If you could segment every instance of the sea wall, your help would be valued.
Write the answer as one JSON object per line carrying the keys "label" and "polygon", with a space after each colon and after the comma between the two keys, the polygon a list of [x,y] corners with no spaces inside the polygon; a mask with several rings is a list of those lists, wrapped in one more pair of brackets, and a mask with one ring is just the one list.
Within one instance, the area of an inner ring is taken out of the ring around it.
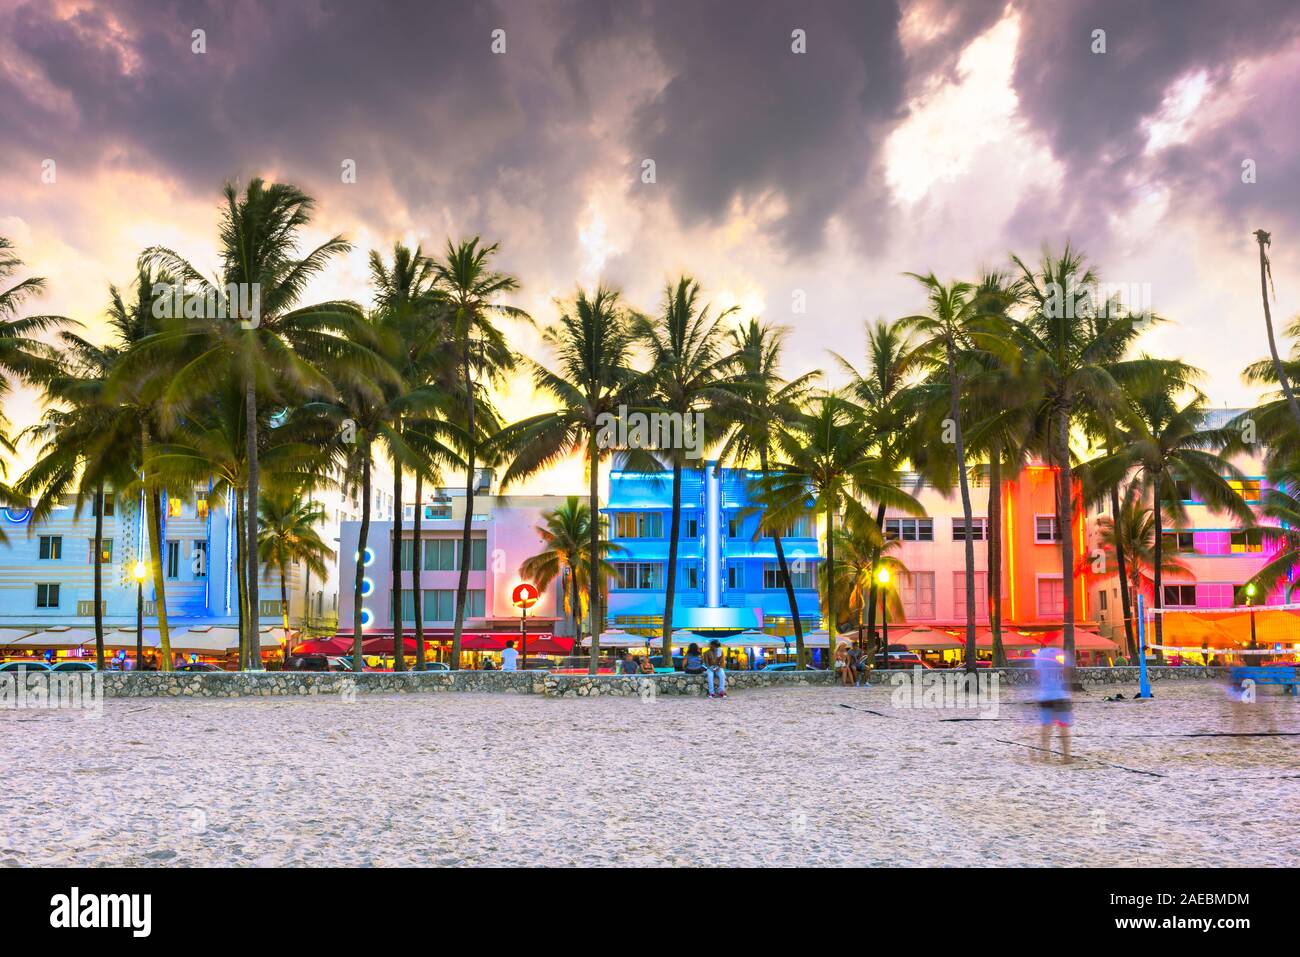
{"label": "sea wall", "polygon": [[[555,674],[538,671],[516,672],[461,671],[457,672],[388,673],[252,672],[168,673],[104,672],[102,678],[106,697],[244,697],[461,692],[535,694],[550,697],[705,695],[706,687],[704,676],[679,673],[642,676]],[[823,671],[747,672],[727,672],[728,692],[759,688],[833,686],[840,681],[835,673]],[[1085,686],[1138,683],[1138,668],[1133,666],[1079,668],[1079,676]],[[1218,667],[1152,666],[1147,669],[1151,681],[1222,679],[1227,669]],[[1029,669],[998,669],[1001,683],[1012,686],[1028,684],[1034,679]],[[881,671],[870,674],[871,684],[887,683],[898,671]]]}

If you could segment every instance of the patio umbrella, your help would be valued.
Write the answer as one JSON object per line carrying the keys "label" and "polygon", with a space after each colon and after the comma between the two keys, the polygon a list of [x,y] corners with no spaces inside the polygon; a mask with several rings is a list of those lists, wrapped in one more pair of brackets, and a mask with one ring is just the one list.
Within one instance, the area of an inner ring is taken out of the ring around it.
{"label": "patio umbrella", "polygon": [[[1118,650],[1118,645],[1094,632],[1081,629],[1075,629],[1075,649],[1079,651],[1113,651]],[[1054,632],[1052,637],[1043,643],[1043,647],[1062,648],[1064,641],[1064,632]]]}
{"label": "patio umbrella", "polygon": [[[57,628],[37,632],[11,642],[11,647],[26,648],[70,648],[79,647],[88,641],[93,645],[95,638],[94,629],[78,628]],[[108,633],[106,629],[105,639],[107,643]]]}
{"label": "patio umbrella", "polygon": [[[110,632],[106,631],[104,642],[107,648],[131,650],[137,648],[136,633],[135,628],[118,628]],[[143,647],[150,649],[158,649],[161,643],[159,630],[155,628],[145,628],[143,636]],[[171,633],[175,635],[179,628]],[[91,643],[95,640],[92,634]]]}
{"label": "patio umbrella", "polygon": [[[599,635],[599,642],[602,648],[620,648],[639,647],[647,644],[647,636],[634,635],[619,629],[611,629]],[[590,647],[591,643],[590,635],[583,640],[584,647]]]}
{"label": "patio umbrella", "polygon": [[947,650],[958,649],[964,646],[962,641],[945,632],[936,630],[924,625],[912,627],[903,627],[898,630],[890,629],[889,641],[891,650],[897,645],[903,650],[911,651],[922,650]]}
{"label": "patio umbrella", "polygon": [[804,646],[807,648],[829,648],[829,632],[824,629],[819,629],[804,635]]}
{"label": "patio umbrella", "polygon": [[782,648],[786,647],[787,642],[782,638],[754,630],[748,630],[722,640],[723,645],[729,647],[749,647]]}
{"label": "patio umbrella", "polygon": [[[395,655],[395,641],[394,636],[377,636],[363,640],[362,651],[364,655]],[[411,637],[403,636],[403,649],[405,655],[416,655],[417,642]]]}
{"label": "patio umbrella", "polygon": [[300,643],[292,648],[291,653],[295,655],[319,655],[338,656],[351,654],[353,649],[352,642],[335,637],[333,638],[316,638]]}
{"label": "patio umbrella", "polygon": [[0,647],[6,647],[10,646],[15,642],[33,633],[32,629],[22,628],[0,628]]}
{"label": "patio umbrella", "polygon": [[[1001,640],[1004,649],[1018,649],[1025,648],[1034,649],[1042,647],[1045,640],[1051,636],[1053,632],[1022,632],[1010,629],[1003,629],[1001,633]],[[976,648],[982,650],[991,650],[993,646],[991,628],[978,628],[976,636]]]}

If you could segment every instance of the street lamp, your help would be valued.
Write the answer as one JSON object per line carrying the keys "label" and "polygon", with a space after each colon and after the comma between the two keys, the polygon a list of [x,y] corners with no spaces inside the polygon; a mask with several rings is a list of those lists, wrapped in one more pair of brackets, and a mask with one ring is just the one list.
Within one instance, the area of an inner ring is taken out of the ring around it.
{"label": "street lamp", "polygon": [[513,604],[521,610],[521,625],[520,630],[521,648],[520,652],[522,660],[521,670],[527,670],[527,638],[526,627],[527,611],[539,598],[538,590],[531,583],[521,583],[514,588],[512,595]]}
{"label": "street lamp", "polygon": [[132,571],[132,576],[137,584],[137,641],[136,670],[141,672],[143,660],[143,584],[147,576],[148,569],[143,561],[138,560],[134,565]]}
{"label": "street lamp", "polygon": [[890,581],[891,577],[888,567],[882,565],[875,573],[875,578],[879,588],[881,605],[883,668],[889,668],[888,652],[889,654],[886,588]]}

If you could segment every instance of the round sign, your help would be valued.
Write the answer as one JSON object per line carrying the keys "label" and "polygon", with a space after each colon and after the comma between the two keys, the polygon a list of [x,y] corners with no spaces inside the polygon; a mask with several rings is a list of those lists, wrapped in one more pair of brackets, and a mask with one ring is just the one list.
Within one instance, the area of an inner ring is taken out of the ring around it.
{"label": "round sign", "polygon": [[529,583],[521,583],[515,587],[512,593],[512,601],[516,607],[528,608],[535,604],[539,597],[539,593],[535,586]]}

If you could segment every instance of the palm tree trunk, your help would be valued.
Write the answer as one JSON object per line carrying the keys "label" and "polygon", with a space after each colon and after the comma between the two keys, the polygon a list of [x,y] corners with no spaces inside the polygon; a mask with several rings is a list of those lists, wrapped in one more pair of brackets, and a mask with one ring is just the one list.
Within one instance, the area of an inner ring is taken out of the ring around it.
{"label": "palm tree trunk", "polygon": [[1066,667],[1073,672],[1075,649],[1074,553],[1072,482],[1069,448],[1069,418],[1064,409],[1057,413],[1058,424],[1056,440],[1058,447],[1060,484],[1059,505],[1061,520],[1063,599],[1063,648],[1066,659]]}
{"label": "palm tree trunk", "polygon": [[672,508],[670,523],[670,535],[666,581],[665,603],[661,631],[666,655],[671,656],[671,637],[673,630],[673,608],[675,600],[677,561],[679,546],[682,490],[682,465],[677,453],[674,452],[673,473]]}
{"label": "palm tree trunk", "polygon": [[1131,660],[1136,660],[1138,653],[1132,611],[1133,606],[1127,580],[1124,549],[1122,537],[1119,533],[1120,506],[1118,483],[1110,488],[1110,499],[1112,518],[1112,529],[1116,532],[1114,536],[1121,602],[1121,609],[1127,645]]}
{"label": "palm tree trunk", "polygon": [[401,567],[402,535],[402,464],[394,457],[394,473],[393,496],[394,506],[392,526],[392,577],[394,672],[402,672],[406,671],[404,648]]}
{"label": "palm tree trunk", "polygon": [[104,506],[103,481],[96,485],[96,506],[93,561],[94,559],[93,576],[94,620],[97,670],[105,671],[102,596],[102,568],[103,518]]}
{"label": "palm tree trunk", "polygon": [[160,495],[159,491],[153,490],[146,493],[146,504],[155,592],[155,612],[160,634],[160,671],[172,671],[172,665],[165,597],[165,577],[162,562],[163,552]]}
{"label": "palm tree trunk", "polygon": [[1270,234],[1261,229],[1255,232],[1259,250],[1261,291],[1269,347],[1273,365],[1291,412],[1300,428],[1300,408],[1284,368],[1277,348],[1268,299],[1268,282],[1271,266],[1265,251],[1270,242]]}
{"label": "palm tree trunk", "polygon": [[960,490],[966,531],[964,537],[966,625],[965,667],[968,673],[974,673],[976,669],[975,628],[975,604],[973,516],[959,408],[960,381],[955,371],[955,358],[950,345],[948,352],[948,370],[950,384],[950,414],[953,420]]}
{"label": "palm tree trunk", "polygon": [[244,537],[245,524],[244,520],[245,510],[244,489],[236,489],[234,497],[235,509],[235,583],[238,607],[238,665],[240,672],[248,669],[248,647],[247,632],[249,621],[247,606],[245,558]]}
{"label": "palm tree trunk", "polygon": [[364,440],[362,467],[362,515],[357,548],[357,559],[355,563],[353,626],[354,635],[353,648],[353,671],[360,672],[364,667],[362,652],[362,592],[364,577],[364,560],[369,532],[371,513],[371,448],[369,438]]}
{"label": "palm tree trunk", "polygon": [[466,397],[467,431],[467,463],[466,490],[459,577],[458,581],[455,619],[452,640],[452,656],[451,669],[459,670],[462,632],[465,616],[465,604],[467,596],[472,543],[471,539],[474,502],[475,467],[474,402],[473,385],[470,368],[468,335],[465,344],[463,362]]}
{"label": "palm tree trunk", "polygon": [[834,527],[834,496],[828,501],[826,511],[826,519],[827,529],[826,538],[827,550],[826,573],[828,649],[827,665],[829,668],[831,657],[835,653],[836,621],[836,608],[834,590],[834,543],[833,539]]}
{"label": "palm tree trunk", "polygon": [[292,644],[289,635],[289,606],[287,581],[288,567],[280,568],[280,592],[282,611],[282,624],[284,644],[284,652],[283,657],[287,659],[291,650]]}
{"label": "palm tree trunk", "polygon": [[415,508],[413,520],[413,555],[412,584],[413,612],[416,642],[416,668],[423,672],[426,661],[423,616],[421,604],[422,598],[420,577],[422,573],[422,564],[423,552],[421,536],[422,507],[422,490],[423,476],[418,467],[415,472]]}
{"label": "palm tree trunk", "polygon": [[1163,607],[1162,581],[1163,547],[1162,484],[1163,472],[1156,471],[1153,483],[1153,500],[1152,504],[1154,528],[1154,560],[1153,577],[1154,593],[1153,597],[1155,642],[1157,646],[1163,645],[1162,634],[1163,615],[1159,612]]}
{"label": "palm tree trunk", "polygon": [[258,525],[259,483],[257,406],[255,381],[250,365],[246,373],[246,428],[248,475],[248,504],[246,516],[246,549],[248,592],[248,607],[251,620],[249,630],[249,670],[262,670],[260,646],[260,610],[258,572]]}
{"label": "palm tree trunk", "polygon": [[[589,663],[589,675],[597,674],[599,657],[599,637],[602,631],[601,610],[601,590],[599,578],[599,534],[600,518],[599,495],[599,449],[597,443],[598,432],[593,425],[589,438],[589,488],[591,517],[589,535],[589,600],[591,647]],[[666,643],[664,653],[667,661],[671,661],[671,645]]]}
{"label": "palm tree trunk", "polygon": [[1002,454],[1000,448],[995,448],[991,454],[989,466],[988,522],[988,563],[987,578],[990,628],[992,637],[993,662],[995,667],[1005,667],[1006,655],[1002,640],[1001,600],[1002,582],[1001,574],[1002,514],[1001,492]]}
{"label": "palm tree trunk", "polygon": [[[780,574],[786,591],[796,642],[796,658],[797,668],[801,670],[806,666],[806,659],[802,627],[794,588],[790,574],[782,540],[778,530],[773,529],[772,536]],[[765,482],[769,474],[768,448],[764,447],[759,451],[761,471]]]}
{"label": "palm tree trunk", "polygon": [[[866,625],[869,638],[873,645],[879,646],[879,635],[876,628],[876,610],[878,587],[875,576],[882,552],[882,548],[875,548],[872,555],[872,568],[873,572],[868,587],[868,592],[866,618]],[[878,503],[876,513],[876,525],[883,537],[884,521],[886,508],[883,503]],[[887,651],[882,647],[877,647],[880,652]]]}

